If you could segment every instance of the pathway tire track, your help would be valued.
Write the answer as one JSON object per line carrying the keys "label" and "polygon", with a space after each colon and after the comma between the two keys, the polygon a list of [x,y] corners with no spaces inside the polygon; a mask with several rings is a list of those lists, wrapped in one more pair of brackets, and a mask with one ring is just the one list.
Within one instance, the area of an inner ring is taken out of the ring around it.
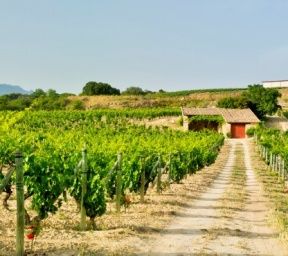
{"label": "pathway tire track", "polygon": [[[271,255],[288,255],[288,250],[278,239],[278,233],[266,224],[269,212],[269,201],[264,196],[261,185],[256,179],[251,163],[249,142],[246,138],[242,140],[229,140],[231,147],[226,165],[221,173],[208,190],[197,199],[192,201],[189,208],[180,212],[170,225],[161,233],[159,238],[151,244],[150,250],[139,255],[233,255],[258,255],[262,256]],[[242,210],[237,210],[230,219],[221,215],[219,200],[224,196],[225,191],[229,185],[230,178],[234,163],[237,159],[235,148],[237,144],[244,148],[244,157],[247,179],[246,189],[247,191],[247,198],[244,206]]]}

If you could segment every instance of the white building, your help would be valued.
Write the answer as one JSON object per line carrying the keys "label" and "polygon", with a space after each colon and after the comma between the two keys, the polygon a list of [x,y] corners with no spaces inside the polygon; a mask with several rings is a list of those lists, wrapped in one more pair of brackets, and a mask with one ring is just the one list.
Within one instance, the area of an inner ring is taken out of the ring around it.
{"label": "white building", "polygon": [[262,84],[263,82],[263,87],[266,88],[277,88],[288,87],[288,80],[276,80],[274,81],[263,81]]}

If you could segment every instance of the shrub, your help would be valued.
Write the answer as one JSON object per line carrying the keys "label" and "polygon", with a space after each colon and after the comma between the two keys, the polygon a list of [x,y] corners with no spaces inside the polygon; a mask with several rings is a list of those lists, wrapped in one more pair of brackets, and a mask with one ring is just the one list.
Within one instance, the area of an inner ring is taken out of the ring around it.
{"label": "shrub", "polygon": [[247,129],[246,134],[248,137],[253,137],[255,133],[256,128],[254,127],[249,127],[251,128]]}

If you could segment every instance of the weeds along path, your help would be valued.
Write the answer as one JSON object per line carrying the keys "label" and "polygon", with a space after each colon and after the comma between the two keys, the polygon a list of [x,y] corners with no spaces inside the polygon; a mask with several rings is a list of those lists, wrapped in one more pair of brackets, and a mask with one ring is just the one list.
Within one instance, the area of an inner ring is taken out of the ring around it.
{"label": "weeds along path", "polygon": [[269,202],[264,196],[260,185],[256,179],[252,168],[249,147],[247,140],[229,140],[231,146],[227,162],[221,173],[209,189],[197,199],[192,201],[189,208],[180,212],[174,220],[161,234],[159,238],[151,246],[147,251],[139,255],[234,255],[288,255],[288,250],[277,239],[278,233],[267,225],[267,218],[269,211]]}

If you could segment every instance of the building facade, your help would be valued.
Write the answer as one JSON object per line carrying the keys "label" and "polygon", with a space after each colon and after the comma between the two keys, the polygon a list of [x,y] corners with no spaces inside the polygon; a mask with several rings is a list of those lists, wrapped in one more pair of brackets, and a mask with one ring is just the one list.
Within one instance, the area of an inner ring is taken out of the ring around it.
{"label": "building facade", "polygon": [[[254,113],[249,109],[235,109],[213,108],[182,108],[183,125],[186,130],[193,130],[193,125],[190,121],[193,116],[219,116],[223,117],[224,121],[222,124],[217,127],[218,132],[222,132],[225,136],[229,136],[232,138],[245,138],[247,130],[251,127],[256,126],[260,121]],[[209,129],[209,126],[204,127]]]}
{"label": "building facade", "polygon": [[263,81],[262,83],[264,88],[285,88],[287,87],[288,89],[288,80],[277,80],[273,81]]}

